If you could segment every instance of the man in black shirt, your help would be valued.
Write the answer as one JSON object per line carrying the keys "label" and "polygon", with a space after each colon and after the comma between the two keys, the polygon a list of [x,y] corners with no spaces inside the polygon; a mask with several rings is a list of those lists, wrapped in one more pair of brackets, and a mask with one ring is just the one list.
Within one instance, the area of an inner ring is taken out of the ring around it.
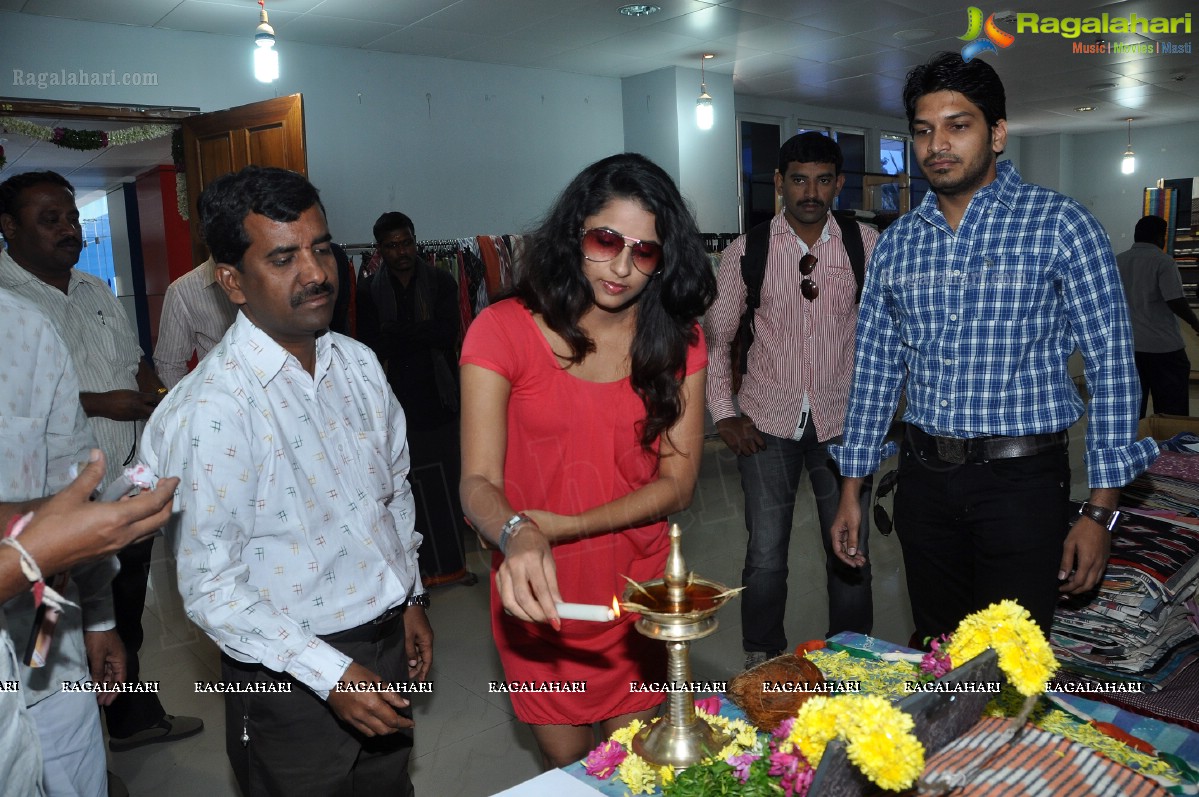
{"label": "man in black shirt", "polygon": [[392,212],[381,214],[372,231],[384,266],[358,286],[358,337],[373,349],[383,364],[391,386],[406,415],[412,467],[410,476],[416,501],[418,530],[425,536],[420,551],[423,583],[427,586],[461,582],[474,583],[474,578],[464,567],[462,512],[457,490],[460,468],[456,355],[459,339],[458,286],[451,275],[423,260],[417,252],[413,221],[404,213]]}

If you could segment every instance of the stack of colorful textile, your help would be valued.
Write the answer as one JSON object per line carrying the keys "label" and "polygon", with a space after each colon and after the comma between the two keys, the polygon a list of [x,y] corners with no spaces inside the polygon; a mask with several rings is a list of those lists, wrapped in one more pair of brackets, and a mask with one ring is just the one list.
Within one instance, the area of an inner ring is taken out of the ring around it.
{"label": "stack of colorful textile", "polygon": [[1080,681],[1124,681],[1142,686],[1144,694],[1122,690],[1100,698],[1153,715],[1194,725],[1199,717],[1199,612],[1195,603],[1199,581],[1199,454],[1172,451],[1169,442],[1153,466],[1123,491],[1121,508],[1126,515],[1113,538],[1111,559],[1097,598],[1082,607],[1059,607],[1050,640],[1066,670],[1061,679]]}

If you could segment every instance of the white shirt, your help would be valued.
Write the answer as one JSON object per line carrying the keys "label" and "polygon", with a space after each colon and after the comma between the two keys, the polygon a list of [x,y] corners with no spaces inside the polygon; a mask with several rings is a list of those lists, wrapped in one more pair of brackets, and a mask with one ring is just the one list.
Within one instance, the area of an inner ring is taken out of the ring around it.
{"label": "white shirt", "polygon": [[[0,291],[0,387],[0,501],[17,502],[54,494],[72,481],[68,471],[74,463],[84,463],[95,442],[78,398],[79,388],[67,350],[50,321],[31,304],[5,290]],[[47,666],[35,669],[20,667],[21,691],[18,696],[28,707],[61,690],[62,681],[79,681],[89,676],[83,641],[83,617],[78,610],[68,608],[57,622]],[[87,621],[86,631],[113,629],[110,582],[117,569],[115,557],[74,569],[64,597],[81,605]],[[23,649],[33,624],[35,609],[31,592],[23,592],[0,606],[0,627],[5,619],[15,647]],[[0,680],[10,680],[4,646],[0,640]],[[0,726],[8,713],[0,698]],[[6,745],[0,740],[0,760]],[[94,701],[94,696],[85,693],[81,696]]]}
{"label": "white shirt", "polygon": [[165,293],[154,355],[155,366],[160,379],[166,387],[172,388],[187,374],[187,365],[194,353],[200,361],[217,344],[234,321],[237,310],[215,279],[215,262],[211,257],[202,264],[170,284]]}
{"label": "white shirt", "polygon": [[352,661],[317,637],[360,626],[423,590],[419,577],[413,496],[406,478],[409,467],[405,417],[374,354],[362,344],[330,331],[317,339],[315,378],[291,355],[241,313],[235,323],[203,362],[171,391],[149,421],[141,442],[144,460],[157,473],[181,476],[176,503],[181,521],[167,532],[177,556],[178,581],[187,613],[232,658],[290,674],[324,699]]}
{"label": "white shirt", "polygon": [[[100,393],[121,389],[138,390],[137,376],[142,352],[123,308],[106,283],[90,274],[72,269],[66,294],[25,270],[5,252],[0,254],[0,285],[29,300],[49,318],[70,352],[82,392]],[[94,435],[105,455],[107,468],[104,484],[109,483],[121,472],[136,440],[136,422],[126,422],[93,416],[89,420]]]}

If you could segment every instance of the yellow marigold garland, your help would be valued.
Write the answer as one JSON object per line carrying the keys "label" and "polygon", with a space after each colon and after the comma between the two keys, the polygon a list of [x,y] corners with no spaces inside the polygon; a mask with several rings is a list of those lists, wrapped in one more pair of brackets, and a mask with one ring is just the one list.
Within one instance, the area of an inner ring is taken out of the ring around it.
{"label": "yellow marigold garland", "polygon": [[835,697],[813,696],[801,706],[787,738],[804,756],[814,769],[818,766],[828,742],[839,737],[845,739],[848,758],[874,783],[884,789],[895,790],[910,788],[924,769],[924,748],[913,734],[914,722],[911,716],[890,704],[885,698],[872,695],[849,694]]}
{"label": "yellow marigold garland", "polygon": [[1026,697],[1042,694],[1048,680],[1056,671],[1059,665],[1041,629],[1033,622],[1029,613],[1015,601],[1003,600],[964,618],[954,633],[946,648],[954,666],[960,666],[989,648],[996,650],[1000,669],[1018,692]]}

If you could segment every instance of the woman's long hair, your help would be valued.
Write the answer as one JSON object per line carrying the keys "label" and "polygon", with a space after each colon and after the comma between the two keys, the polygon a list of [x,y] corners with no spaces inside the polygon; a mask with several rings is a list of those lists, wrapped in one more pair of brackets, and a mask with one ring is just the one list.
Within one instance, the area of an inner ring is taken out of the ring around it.
{"label": "woman's long hair", "polygon": [[614,199],[631,199],[655,216],[656,235],[663,248],[663,261],[637,300],[636,327],[631,353],[631,385],[646,407],[646,418],[640,426],[641,445],[647,450],[676,423],[683,411],[681,395],[688,346],[697,340],[696,322],[716,297],[715,277],[693,218],[674,182],[661,168],[640,154],[626,153],[605,158],[587,167],[566,187],[532,237],[524,258],[525,264],[511,291],[531,310],[541,315],[548,326],[570,346],[569,363],[579,364],[596,346],[580,328],[577,322],[594,303],[593,288],[583,274],[580,238],[585,221]]}

